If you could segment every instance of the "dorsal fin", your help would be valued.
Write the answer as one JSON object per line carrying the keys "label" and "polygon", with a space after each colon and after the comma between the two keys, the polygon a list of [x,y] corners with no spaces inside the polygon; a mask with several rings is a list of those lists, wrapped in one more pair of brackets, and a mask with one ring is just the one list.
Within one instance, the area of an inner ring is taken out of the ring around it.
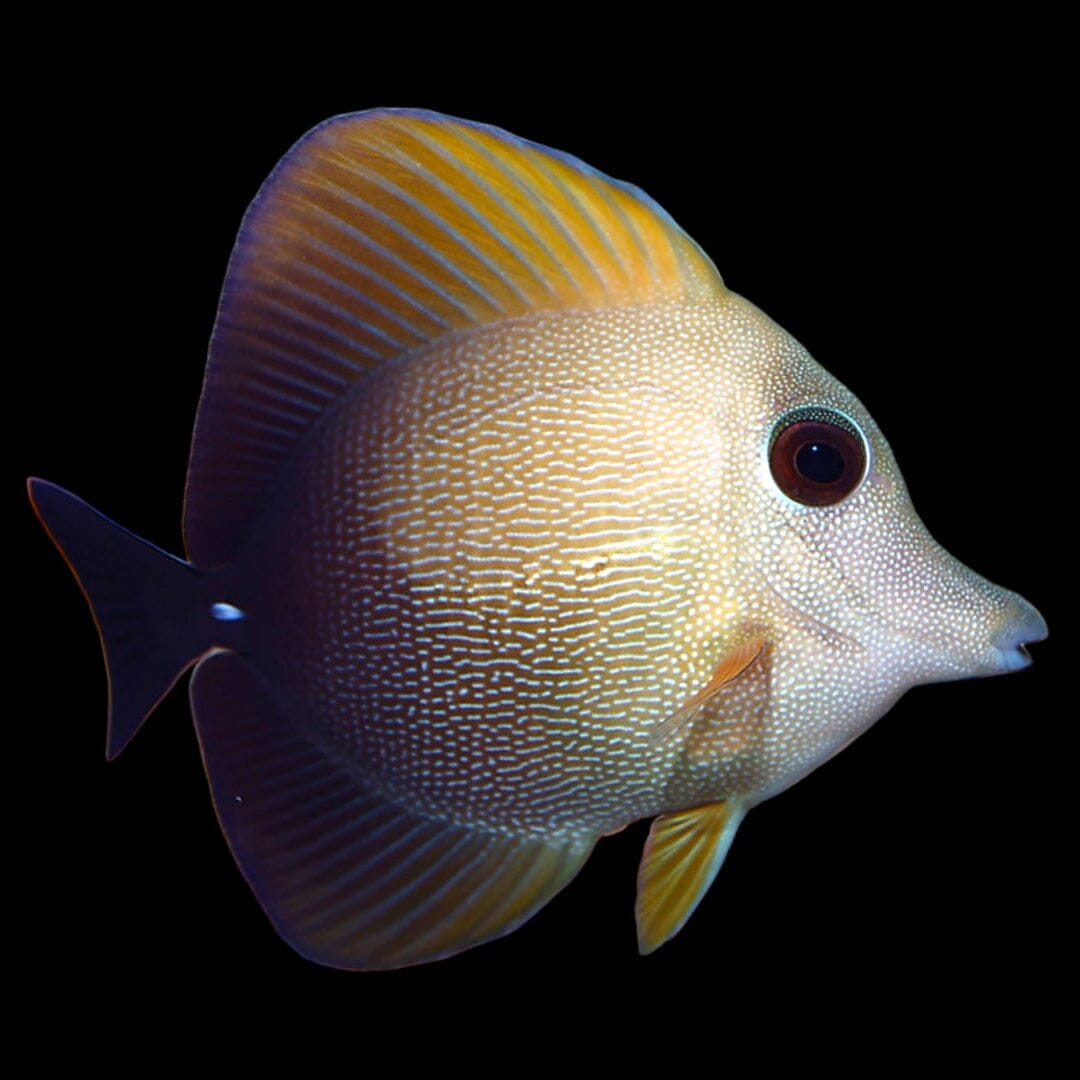
{"label": "dorsal fin", "polygon": [[609,179],[576,159],[489,127],[419,111],[379,110],[333,118],[303,137],[278,164],[245,215],[226,275],[192,447],[184,523],[189,558],[198,566],[209,567],[229,559],[289,450],[330,406],[383,364],[450,333],[544,310],[605,308],[666,300],[691,302],[716,296],[724,287],[712,263],[659,206],[635,187]]}

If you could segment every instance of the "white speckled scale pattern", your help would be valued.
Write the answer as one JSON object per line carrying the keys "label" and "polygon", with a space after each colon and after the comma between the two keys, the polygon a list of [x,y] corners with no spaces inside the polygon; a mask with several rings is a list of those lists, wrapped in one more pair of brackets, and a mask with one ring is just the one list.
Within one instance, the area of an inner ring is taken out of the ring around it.
{"label": "white speckled scale pattern", "polygon": [[[255,527],[262,553],[236,560],[251,567],[237,603],[263,612],[262,627],[286,629],[288,645],[267,640],[253,653],[310,733],[345,756],[369,789],[434,817],[520,834],[605,833],[639,817],[733,796],[748,807],[791,784],[858,735],[914,683],[1004,670],[1036,616],[1025,602],[969,572],[935,544],[915,516],[888,446],[860,403],[781,329],[741,298],[730,294],[711,303],[536,314],[455,335],[362,383],[307,435],[265,520]],[[842,411],[865,434],[868,475],[853,495],[835,507],[803,507],[780,494],[767,466],[771,433],[784,413],[808,404]],[[751,668],[658,740],[656,729],[708,681],[730,650],[757,636],[768,645]]]}
{"label": "white speckled scale pattern", "polygon": [[376,110],[332,118],[301,139],[276,167],[245,214],[225,279],[192,446],[183,520],[188,563],[167,557],[53,484],[33,481],[30,497],[94,606],[110,671],[110,755],[119,752],[186,665],[195,664],[191,701],[216,811],[237,861],[275,926],[305,957],[362,970],[434,960],[514,930],[573,878],[598,836],[655,816],[638,875],[638,947],[648,953],[677,933],[712,880],[747,809],[790,785],[856,737],[914,683],[1017,670],[1047,628],[1031,605],[971,573],[934,543],[915,514],[888,446],[861,404],[784,331],[725,287],[711,261],[647,195],[570,157],[486,126],[413,110]]}

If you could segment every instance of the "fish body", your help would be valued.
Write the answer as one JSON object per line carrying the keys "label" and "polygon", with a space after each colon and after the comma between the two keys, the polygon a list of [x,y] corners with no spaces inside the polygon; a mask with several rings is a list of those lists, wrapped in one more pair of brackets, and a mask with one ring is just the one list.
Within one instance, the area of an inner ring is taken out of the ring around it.
{"label": "fish body", "polygon": [[709,260],[648,197],[569,158],[489,128],[419,112],[386,110],[333,119],[301,140],[275,170],[245,218],[226,280],[192,449],[185,517],[186,563],[163,555],[53,485],[32,481],[32,500],[95,608],[111,678],[109,754],[118,753],[178,675],[193,662],[192,707],[218,816],[244,874],[284,938],[313,960],[349,968],[390,967],[442,957],[514,929],[574,876],[598,838],[640,818],[655,818],[639,874],[638,944],[650,952],[678,931],[715,875],[745,813],[843,748],[916,683],[1017,670],[1046,625],[1026,601],[981,579],[937,546],[916,516],[887,443],[862,405],[763,313],[725,287]]}

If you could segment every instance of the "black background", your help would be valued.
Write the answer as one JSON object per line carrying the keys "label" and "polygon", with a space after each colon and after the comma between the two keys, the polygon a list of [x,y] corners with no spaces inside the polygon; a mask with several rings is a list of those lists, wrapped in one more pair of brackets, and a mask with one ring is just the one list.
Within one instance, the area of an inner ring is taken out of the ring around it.
{"label": "black background", "polygon": [[[1063,510],[1051,440],[1071,422],[1059,373],[1067,346],[1061,319],[1062,124],[1051,70],[1003,33],[990,54],[958,34],[945,47],[891,60],[783,63],[759,43],[737,76],[727,71],[732,42],[688,84],[677,61],[654,71],[646,47],[591,74],[596,55],[555,51],[536,62],[478,55],[429,64],[326,62],[332,74],[294,79],[283,58],[190,57],[184,64],[106,62],[70,73],[65,109],[21,117],[14,131],[15,229],[25,229],[11,318],[27,333],[13,354],[21,385],[13,397],[12,516],[26,552],[12,568],[19,647],[12,685],[24,689],[15,719],[16,834],[27,909],[18,916],[38,971],[90,992],[103,971],[140,999],[189,980],[239,1001],[339,1002],[372,1018],[404,1004],[476,1010],[556,986],[544,1009],[588,1001],[633,1004],[769,998],[770,1007],[848,1009],[898,991],[924,1020],[945,1022],[955,1000],[991,1021],[1034,993],[1061,958],[1065,849],[1053,775],[1074,706],[1055,698],[1070,581],[1054,552]],[[916,689],[846,752],[747,818],[718,880],[682,934],[650,959],[635,954],[633,889],[644,826],[602,842],[577,880],[527,925],[506,939],[429,967],[381,974],[336,973],[304,962],[277,938],[235,868],[214,822],[183,692],[173,693],[116,763],[104,764],[105,684],[96,638],[81,596],[15,489],[28,472],[65,485],[138,534],[177,552],[186,454],[219,287],[237,223],[262,179],[294,140],[325,116],[382,105],[423,106],[490,123],[569,152],[651,194],[715,260],[728,285],[763,308],[863,399],[890,439],[921,515],[937,538],[981,573],[1020,592],[1041,608],[1053,631],[1031,670],[1012,677]],[[1017,47],[1022,68],[998,55]]]}

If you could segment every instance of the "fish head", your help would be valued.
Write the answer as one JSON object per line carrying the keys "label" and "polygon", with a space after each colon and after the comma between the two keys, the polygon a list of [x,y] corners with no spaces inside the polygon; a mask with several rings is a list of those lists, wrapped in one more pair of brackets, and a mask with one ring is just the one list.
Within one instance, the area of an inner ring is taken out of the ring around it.
{"label": "fish head", "polygon": [[1030,662],[1023,645],[1046,637],[1046,622],[1026,600],[976,574],[937,543],[919,518],[888,442],[862,403],[795,340],[752,305],[732,293],[722,319],[736,365],[724,364],[724,430],[733,438],[728,483],[735,493],[733,503],[751,508],[730,522],[736,539],[735,591],[744,598],[742,615],[773,647],[769,749],[784,760],[783,770],[770,770],[766,796],[775,793],[775,772],[786,770],[786,785],[833,754],[887,711],[906,690],[918,684],[1019,671]]}

